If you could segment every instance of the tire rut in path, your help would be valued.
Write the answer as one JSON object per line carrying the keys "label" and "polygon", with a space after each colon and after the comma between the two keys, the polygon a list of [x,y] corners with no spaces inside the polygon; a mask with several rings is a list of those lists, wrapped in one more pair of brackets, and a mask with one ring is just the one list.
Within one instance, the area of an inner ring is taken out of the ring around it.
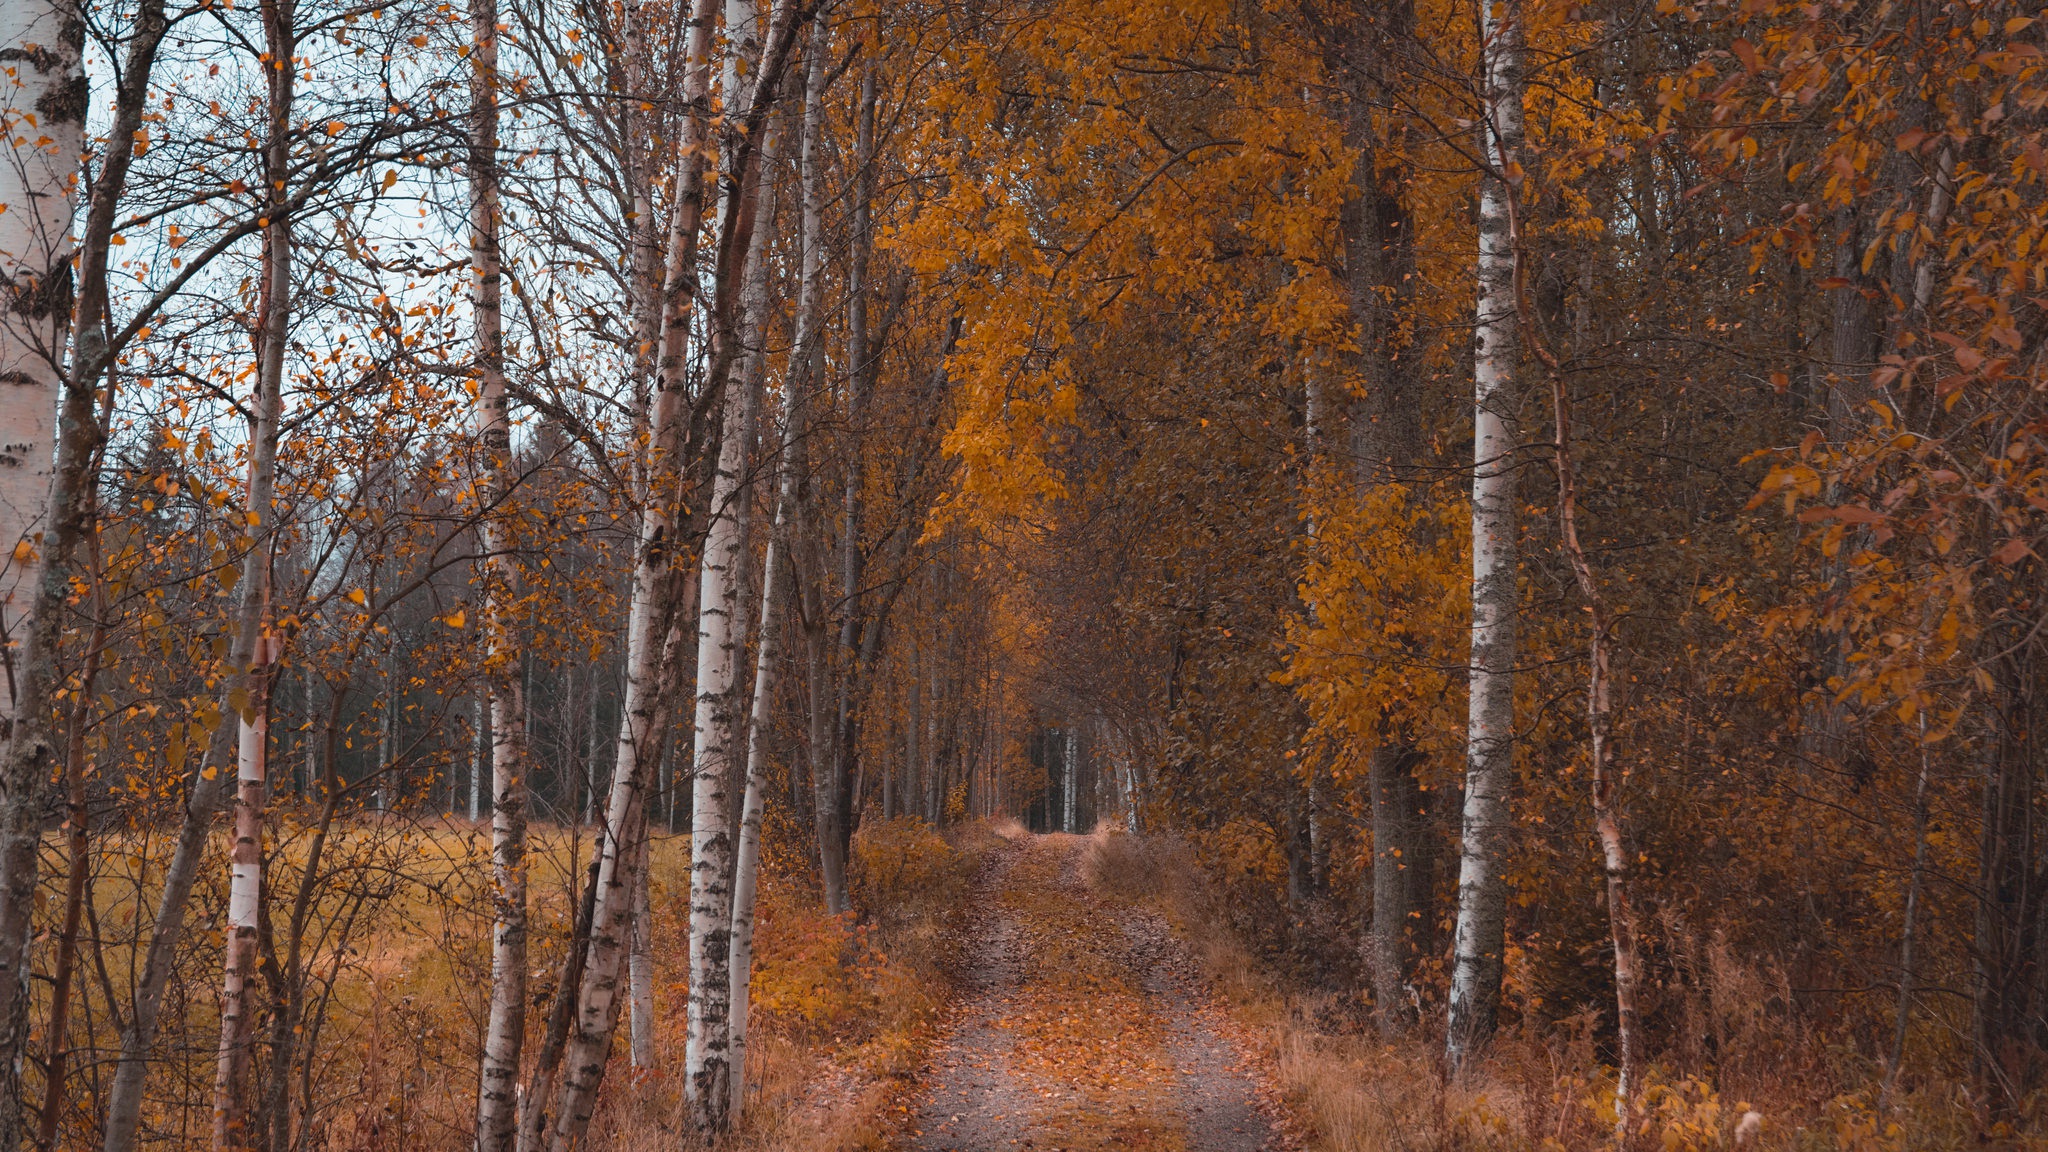
{"label": "tire rut in path", "polygon": [[1169,1152],[1255,1152],[1286,1147],[1270,1119],[1261,1110],[1255,1082],[1235,1049],[1219,1032],[1216,1010],[1202,993],[1186,952],[1158,916],[1093,895],[1080,875],[1082,836],[1026,836],[1004,847],[985,875],[970,929],[974,938],[951,1022],[934,1050],[898,1147],[919,1152],[1000,1152],[1131,1148]]}

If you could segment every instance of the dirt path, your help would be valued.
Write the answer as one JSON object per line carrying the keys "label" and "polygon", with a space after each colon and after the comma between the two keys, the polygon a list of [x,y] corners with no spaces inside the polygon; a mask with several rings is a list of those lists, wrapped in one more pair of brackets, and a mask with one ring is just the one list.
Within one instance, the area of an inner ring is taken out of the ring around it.
{"label": "dirt path", "polygon": [[1147,911],[1099,898],[1080,874],[1085,837],[1027,836],[1004,848],[984,881],[968,975],[947,1034],[936,1047],[900,1146],[918,1152],[991,1152],[1030,1148],[1041,1152],[1128,1148],[1175,1152],[1258,1152],[1286,1147],[1260,1106],[1255,1083],[1199,986],[1193,964],[1165,924]]}

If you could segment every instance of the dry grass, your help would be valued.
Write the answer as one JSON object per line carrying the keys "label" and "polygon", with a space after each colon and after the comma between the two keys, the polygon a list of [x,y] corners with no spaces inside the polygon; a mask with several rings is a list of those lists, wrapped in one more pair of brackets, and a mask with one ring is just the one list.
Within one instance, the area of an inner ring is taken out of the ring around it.
{"label": "dry grass", "polygon": [[[1544,1034],[1516,1033],[1496,1037],[1479,1065],[1458,1078],[1444,1075],[1441,1032],[1426,1026],[1391,1040],[1364,1026],[1365,1006],[1353,999],[1290,993],[1232,935],[1188,846],[1173,839],[1103,831],[1093,837],[1084,862],[1092,882],[1120,897],[1148,901],[1174,924],[1200,959],[1216,994],[1255,1037],[1289,1105],[1310,1130],[1311,1148],[1336,1152],[1548,1152],[1613,1146],[1613,1073],[1598,1060],[1591,1019],[1580,1019]],[[1956,1084],[1929,1083],[1903,1092],[1882,1115],[1875,1110],[1875,1083],[1849,1078],[1840,1059],[1798,1024],[1766,1009],[1771,973],[1755,971],[1724,949],[1709,954],[1694,1026],[1714,1031],[1722,1066],[1652,1065],[1645,1127],[1635,1146],[1672,1152],[1752,1148],[1762,1152],[1902,1152],[1990,1145],[2033,1150],[2048,1147],[2039,1130],[1987,1132],[1973,1104]],[[1761,1119],[1739,1143],[1736,1132],[1752,1109]]]}
{"label": "dry grass", "polygon": [[[304,1086],[294,1074],[293,1102],[311,1101],[301,1138],[311,1147],[340,1150],[456,1150],[472,1147],[476,1072],[489,974],[488,827],[437,819],[414,823],[369,818],[337,827],[322,856],[325,879],[314,903],[304,957],[321,1002],[306,1034],[319,1053]],[[744,1129],[727,1148],[831,1150],[875,1147],[896,1080],[916,1064],[951,971],[949,926],[963,909],[973,871],[995,834],[976,824],[941,837],[915,821],[871,821],[856,842],[855,889],[864,915],[858,920],[823,915],[800,853],[765,861],[755,986],[757,1011]],[[680,1080],[687,994],[688,836],[663,836],[653,844],[657,1070],[628,1068],[624,1020],[589,1147],[628,1150],[685,1147]],[[152,1147],[197,1147],[208,1143],[227,844],[217,835],[168,997],[146,1115],[146,1140]],[[124,988],[138,963],[168,846],[163,837],[138,831],[102,836],[93,888],[107,977]],[[537,826],[531,831],[531,968],[538,1008],[529,1014],[528,1059],[536,1052],[568,930],[574,888],[591,847],[589,831]],[[91,1057],[115,1039],[94,979],[74,1003],[72,1033],[86,1079],[67,1116],[61,1146],[95,1146],[95,1112],[107,1066]],[[272,913],[281,934],[305,857],[305,828],[286,823],[272,863]]]}

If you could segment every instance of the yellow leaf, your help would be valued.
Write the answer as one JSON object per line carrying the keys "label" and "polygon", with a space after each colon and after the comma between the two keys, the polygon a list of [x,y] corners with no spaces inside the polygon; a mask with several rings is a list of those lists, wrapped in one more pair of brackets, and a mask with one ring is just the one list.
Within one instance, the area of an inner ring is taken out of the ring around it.
{"label": "yellow leaf", "polygon": [[348,593],[346,598],[351,602],[358,605],[365,605],[367,602],[367,598],[364,592],[360,589],[353,589]]}

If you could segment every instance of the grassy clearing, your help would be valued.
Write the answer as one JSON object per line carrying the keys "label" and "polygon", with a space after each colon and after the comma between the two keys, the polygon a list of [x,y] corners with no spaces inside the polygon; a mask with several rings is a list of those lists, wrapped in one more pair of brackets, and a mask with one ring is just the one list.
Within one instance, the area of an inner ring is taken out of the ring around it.
{"label": "grassy clearing", "polygon": [[[438,819],[421,822],[367,819],[336,827],[324,847],[300,943],[308,1006],[298,1043],[316,1057],[288,1079],[301,1142],[317,1148],[456,1150],[472,1146],[476,1070],[489,980],[488,826]],[[977,824],[941,836],[916,821],[873,821],[856,837],[853,880],[858,916],[824,916],[800,850],[784,848],[765,862],[755,979],[756,1026],[744,1130],[730,1148],[822,1150],[873,1147],[892,1097],[889,1086],[913,1068],[945,995],[955,924],[979,859],[995,836]],[[139,965],[169,845],[158,832],[102,834],[95,842],[89,939],[67,1036],[77,1077],[58,1144],[63,1147],[97,1147],[96,1122],[119,1036],[105,1004],[125,1004]],[[659,835],[652,851],[657,1069],[631,1070],[620,1035],[590,1148],[674,1149],[682,1134],[680,1080],[687,996],[687,835]],[[209,1138],[228,844],[216,836],[169,989],[145,1118],[147,1142],[156,1147],[200,1147]],[[591,830],[536,826],[532,831],[529,1057],[536,1051],[568,937],[573,899],[592,846]],[[281,955],[289,944],[293,902],[309,857],[309,830],[286,811],[275,826],[266,897],[273,941]],[[259,1015],[258,1077],[270,1084],[268,1017]],[[271,986],[258,984],[259,1007],[271,1005]],[[60,911],[52,902],[40,912],[53,928]]]}

